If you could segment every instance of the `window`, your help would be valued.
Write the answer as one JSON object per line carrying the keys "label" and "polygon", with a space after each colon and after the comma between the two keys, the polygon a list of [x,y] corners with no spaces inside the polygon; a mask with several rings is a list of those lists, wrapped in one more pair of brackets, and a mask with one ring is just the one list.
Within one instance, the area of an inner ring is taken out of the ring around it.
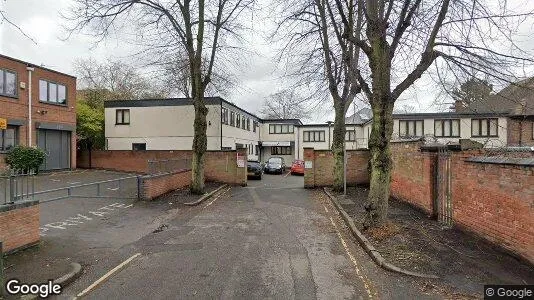
{"label": "window", "polygon": [[221,123],[224,124],[228,124],[228,109],[224,108],[222,108],[221,113]]}
{"label": "window", "polygon": [[247,118],[246,123],[246,128],[249,132],[250,130],[250,118]]}
{"label": "window", "polygon": [[12,97],[16,97],[17,95],[17,87],[16,89],[17,83],[17,77],[15,72],[3,69],[0,69],[0,95],[2,95]]}
{"label": "window", "polygon": [[456,119],[454,120],[435,120],[434,123],[434,136],[437,137],[460,137],[460,120]]}
{"label": "window", "polygon": [[55,103],[62,104],[66,104],[66,99],[67,93],[65,85],[57,84],[58,83],[49,82],[45,80],[39,80],[39,100],[43,102]]}
{"label": "window", "polygon": [[255,145],[255,155],[259,155],[259,146],[257,145]]}
{"label": "window", "polygon": [[291,124],[270,124],[269,127],[269,133],[272,134],[283,134],[294,133],[294,126]]}
{"label": "window", "polygon": [[399,123],[399,136],[402,137],[422,137],[423,135],[423,120],[400,120]]}
{"label": "window", "polygon": [[236,114],[236,126],[237,128],[241,127],[241,118],[240,114]]}
{"label": "window", "polygon": [[493,118],[489,119],[472,119],[471,133],[472,137],[497,137],[498,135],[498,119],[496,118]]}
{"label": "window", "polygon": [[347,132],[346,130],[345,137],[345,141],[355,141],[356,139],[356,137],[355,130],[348,130]]}
{"label": "window", "polygon": [[18,127],[14,126],[9,126],[4,130],[0,129],[0,151],[7,151],[14,147],[18,144]]}
{"label": "window", "polygon": [[130,110],[128,109],[117,109],[116,112],[116,125],[126,125],[130,124]]}
{"label": "window", "polygon": [[132,143],[132,150],[137,151],[147,150],[146,149],[146,143]]}
{"label": "window", "polygon": [[256,121],[253,121],[253,132],[257,132],[256,131],[258,124]]}
{"label": "window", "polygon": [[325,140],[325,132],[324,130],[322,131],[305,131],[303,132],[304,136],[304,142],[324,142]]}
{"label": "window", "polygon": [[235,126],[235,112],[231,111],[230,114],[230,126]]}
{"label": "window", "polygon": [[290,155],[293,153],[291,153],[292,151],[290,146],[274,146],[276,147],[271,147],[271,155]]}
{"label": "window", "polygon": [[242,129],[246,129],[246,117],[244,116],[242,116],[241,127]]}

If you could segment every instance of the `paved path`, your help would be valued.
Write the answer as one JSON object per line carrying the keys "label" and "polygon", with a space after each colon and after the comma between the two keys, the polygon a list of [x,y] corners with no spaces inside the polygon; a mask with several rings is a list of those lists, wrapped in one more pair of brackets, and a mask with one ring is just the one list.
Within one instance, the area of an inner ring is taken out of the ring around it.
{"label": "paved path", "polygon": [[[331,205],[319,190],[304,190],[302,177],[275,175],[265,175],[262,181],[249,181],[249,187],[230,187],[220,195],[196,207],[186,207],[166,200],[151,203],[139,202],[128,208],[117,208],[117,213],[112,213],[92,222],[87,222],[68,230],[57,230],[44,237],[45,241],[40,250],[21,255],[14,269],[23,266],[45,266],[55,260],[80,262],[85,269],[81,277],[65,289],[61,298],[72,297],[86,289],[115,267],[138,253],[130,263],[86,294],[86,299],[265,299],[440,299],[431,287],[402,276],[387,272],[377,267],[359,247],[348,233]],[[18,273],[22,280],[38,281],[44,279],[28,271]]]}
{"label": "paved path", "polygon": [[[124,259],[135,253],[142,253],[124,269],[87,295],[92,299],[183,299],[187,298],[258,299],[344,299],[411,298],[421,296],[417,290],[397,279],[391,284],[387,274],[377,268],[345,232],[329,205],[318,191],[309,191],[302,188],[302,177],[267,176],[261,181],[251,181],[246,188],[235,187],[227,190],[223,195],[204,204],[194,210],[184,211],[166,222],[167,226],[163,231],[147,235],[134,243],[124,246],[121,251],[130,255],[124,255]],[[78,293],[81,286],[77,283]]]}

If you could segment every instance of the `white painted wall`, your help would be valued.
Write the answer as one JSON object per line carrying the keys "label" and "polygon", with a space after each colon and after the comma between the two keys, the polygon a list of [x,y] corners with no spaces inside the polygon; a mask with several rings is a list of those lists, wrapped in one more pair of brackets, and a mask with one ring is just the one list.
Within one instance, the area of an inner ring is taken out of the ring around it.
{"label": "white painted wall", "polygon": [[229,105],[223,103],[223,107],[228,109],[228,115],[230,119],[230,112],[232,111],[236,113],[241,115],[241,118],[245,117],[250,119],[250,130],[244,129],[243,130],[241,126],[237,127],[232,126],[228,124],[222,124],[222,147],[227,147],[232,149],[236,149],[236,144],[242,144],[246,147],[251,144],[252,148],[252,152],[248,152],[248,160],[253,160],[255,161],[259,159],[259,153],[257,153],[255,148],[259,145],[260,137],[261,125],[259,123],[260,127],[256,128],[256,132],[254,132],[254,121],[258,122],[259,120],[255,117],[243,111]]}
{"label": "white painted wall", "polygon": [[[147,150],[190,150],[192,147],[193,135],[194,107],[189,105],[182,106],[129,107],[117,108],[105,108],[105,133],[109,150],[132,150],[132,143],[146,143]],[[208,112],[207,119],[208,123],[207,130],[208,141],[207,150],[220,150],[220,105],[208,105]],[[117,109],[130,109],[130,125],[115,125]]]}
{"label": "white painted wall", "polygon": [[[481,143],[485,145],[485,147],[491,148],[494,147],[502,147],[507,145],[507,118],[498,118],[498,137],[471,137],[471,118],[460,118],[460,138],[436,138],[438,142],[443,143],[458,143],[460,139],[470,139]],[[434,137],[434,120],[443,119],[441,118],[428,118],[424,119],[424,123],[423,127],[425,136]],[[399,120],[394,118],[393,137],[398,137],[399,133]]]}

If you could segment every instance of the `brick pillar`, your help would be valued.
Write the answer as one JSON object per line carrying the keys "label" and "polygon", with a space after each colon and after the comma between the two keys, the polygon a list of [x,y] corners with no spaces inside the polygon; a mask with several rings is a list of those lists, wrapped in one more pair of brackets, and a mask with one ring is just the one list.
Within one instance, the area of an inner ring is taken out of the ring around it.
{"label": "brick pillar", "polygon": [[[305,162],[304,179],[304,187],[307,188],[314,188],[315,186],[315,155],[314,148],[312,147],[304,147],[304,151],[303,158]],[[305,167],[310,167],[310,163],[311,164],[311,168],[307,168]]]}
{"label": "brick pillar", "polygon": [[248,158],[247,153],[248,149],[246,148],[240,148],[236,151],[240,158],[243,157],[244,161],[244,167],[241,167],[237,166],[236,169],[236,184],[243,186],[247,186],[247,162]]}

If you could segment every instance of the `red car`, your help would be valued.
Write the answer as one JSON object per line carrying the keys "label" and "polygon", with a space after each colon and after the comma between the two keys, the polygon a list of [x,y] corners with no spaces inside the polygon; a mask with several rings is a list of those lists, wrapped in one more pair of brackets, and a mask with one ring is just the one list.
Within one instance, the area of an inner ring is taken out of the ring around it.
{"label": "red car", "polygon": [[304,175],[304,161],[302,160],[296,160],[292,163],[291,168],[291,175],[298,174]]}

